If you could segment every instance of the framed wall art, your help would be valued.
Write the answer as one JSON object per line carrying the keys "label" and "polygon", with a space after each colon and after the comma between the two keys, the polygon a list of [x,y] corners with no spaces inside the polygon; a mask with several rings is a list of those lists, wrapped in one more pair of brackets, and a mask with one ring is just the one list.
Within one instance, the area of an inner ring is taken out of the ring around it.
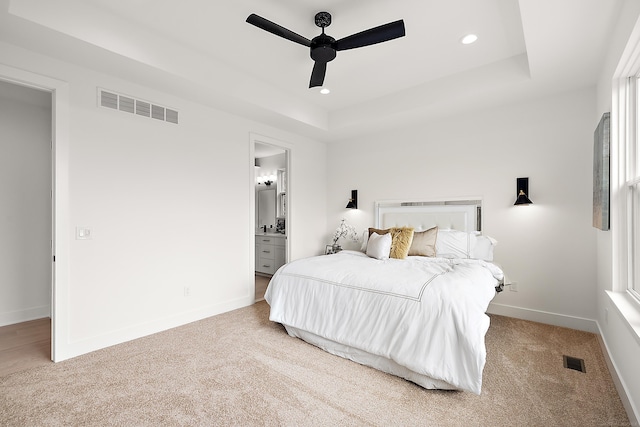
{"label": "framed wall art", "polygon": [[610,113],[606,112],[602,117],[594,133],[593,183],[593,226],[601,230],[605,231],[609,230],[610,224]]}

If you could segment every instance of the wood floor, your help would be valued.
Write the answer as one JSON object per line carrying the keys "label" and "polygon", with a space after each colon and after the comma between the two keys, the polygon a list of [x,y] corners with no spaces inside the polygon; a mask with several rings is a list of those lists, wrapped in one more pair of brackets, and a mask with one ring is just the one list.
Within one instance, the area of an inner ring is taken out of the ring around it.
{"label": "wood floor", "polygon": [[[0,377],[28,369],[52,363],[51,358],[51,322],[50,318],[46,318],[0,327]],[[263,300],[270,277],[255,275],[255,301]]]}
{"label": "wood floor", "polygon": [[260,301],[264,299],[264,295],[269,282],[271,278],[267,276],[263,276],[256,274],[255,277],[255,300]]}
{"label": "wood floor", "polygon": [[51,363],[51,321],[48,317],[17,324],[0,327],[0,377],[17,372]]}

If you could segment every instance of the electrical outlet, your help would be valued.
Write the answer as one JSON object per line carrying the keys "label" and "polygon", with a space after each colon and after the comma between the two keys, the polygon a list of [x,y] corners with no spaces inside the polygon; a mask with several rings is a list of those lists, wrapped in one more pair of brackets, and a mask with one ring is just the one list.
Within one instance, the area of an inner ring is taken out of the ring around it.
{"label": "electrical outlet", "polygon": [[184,288],[184,296],[186,297],[190,296],[190,287],[186,286]]}
{"label": "electrical outlet", "polygon": [[509,288],[509,290],[513,292],[517,292],[518,290],[518,283],[516,282],[511,282]]}

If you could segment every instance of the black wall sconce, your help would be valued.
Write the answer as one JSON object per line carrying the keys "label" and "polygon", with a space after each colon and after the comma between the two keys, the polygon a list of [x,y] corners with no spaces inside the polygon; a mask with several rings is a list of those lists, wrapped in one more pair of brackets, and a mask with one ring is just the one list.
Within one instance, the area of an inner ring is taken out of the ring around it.
{"label": "black wall sconce", "polygon": [[357,194],[357,190],[352,190],[351,193],[351,197],[346,207],[348,209],[358,209],[357,200],[358,202]]}
{"label": "black wall sconce", "polygon": [[528,196],[529,190],[528,181],[528,177],[524,178],[517,178],[517,198],[514,205],[528,205],[533,203]]}

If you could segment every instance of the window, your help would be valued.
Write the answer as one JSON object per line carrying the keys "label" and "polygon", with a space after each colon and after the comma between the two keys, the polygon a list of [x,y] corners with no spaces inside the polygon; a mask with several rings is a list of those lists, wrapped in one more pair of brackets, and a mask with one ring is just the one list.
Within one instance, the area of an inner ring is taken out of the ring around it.
{"label": "window", "polygon": [[622,147],[626,165],[625,187],[627,192],[627,207],[626,212],[628,232],[627,253],[628,276],[627,287],[629,292],[640,301],[640,172],[638,150],[638,126],[640,122],[639,113],[640,87],[638,83],[639,77],[628,78],[628,122],[626,144]]}
{"label": "window", "polygon": [[634,296],[640,300],[640,178],[637,177],[628,184],[631,202],[630,215],[630,230],[631,228],[629,259],[630,272],[629,273],[630,279],[628,285],[629,290]]}

